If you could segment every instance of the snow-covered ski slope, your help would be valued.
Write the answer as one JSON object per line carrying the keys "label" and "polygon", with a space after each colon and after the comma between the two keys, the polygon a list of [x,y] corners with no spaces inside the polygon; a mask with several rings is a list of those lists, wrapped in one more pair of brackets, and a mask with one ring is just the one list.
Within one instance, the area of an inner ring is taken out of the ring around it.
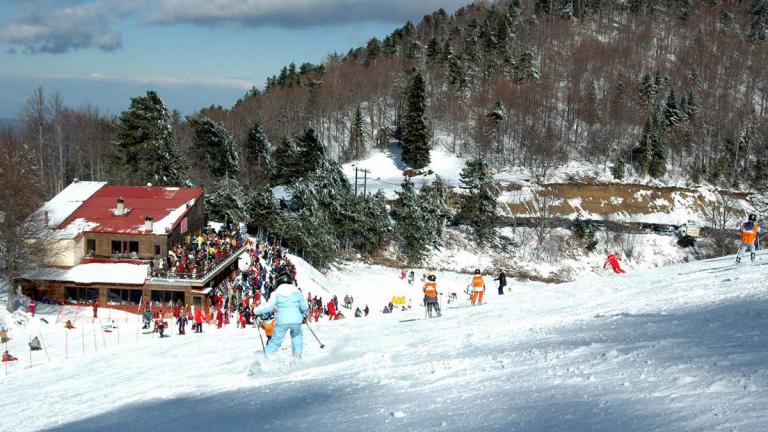
{"label": "snow-covered ski slope", "polygon": [[[423,319],[422,308],[383,316],[374,308],[372,317],[312,325],[326,347],[322,351],[309,332],[305,332],[305,357],[297,364],[290,364],[289,340],[272,363],[262,360],[258,335],[253,329],[206,328],[204,334],[158,339],[151,336],[107,349],[63,359],[53,333],[46,334],[46,343],[53,358],[50,364],[38,356],[32,369],[25,366],[26,353],[16,352],[21,359],[5,377],[0,369],[0,430],[115,431],[181,430],[186,431],[651,431],[768,431],[768,296],[765,285],[768,254],[760,254],[758,262],[734,265],[731,257],[634,272],[620,276],[596,276],[561,285],[511,283],[512,292],[500,297],[490,288],[486,306],[473,307],[449,305],[440,319]],[[360,280],[359,297],[369,290],[403,289],[395,271],[355,264],[327,277],[315,274],[305,285],[327,283],[332,291],[345,289],[352,280]],[[80,340],[69,341],[80,350]],[[129,319],[123,334],[130,334]],[[94,346],[89,332],[85,340]]]}

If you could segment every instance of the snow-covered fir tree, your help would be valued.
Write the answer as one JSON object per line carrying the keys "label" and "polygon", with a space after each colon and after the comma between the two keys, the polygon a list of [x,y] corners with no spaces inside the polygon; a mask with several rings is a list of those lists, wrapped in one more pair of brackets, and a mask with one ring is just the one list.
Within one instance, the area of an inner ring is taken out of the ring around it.
{"label": "snow-covered fir tree", "polygon": [[351,126],[346,159],[350,161],[362,159],[365,155],[366,151],[363,120],[360,106],[357,105]]}
{"label": "snow-covered fir tree", "polygon": [[117,126],[116,147],[110,158],[115,170],[126,184],[141,185],[149,183],[160,186],[179,186],[187,184],[188,180],[186,165],[177,150],[175,136],[173,132],[173,119],[170,111],[155,91],[148,91],[145,96],[132,98],[130,108],[120,114]]}
{"label": "snow-covered fir tree", "polygon": [[273,154],[273,164],[272,178],[273,184],[280,185],[289,184],[295,179],[301,176],[303,170],[299,154],[294,141],[288,138],[283,138],[278,144]]}
{"label": "snow-covered fir tree", "polygon": [[431,240],[432,246],[439,246],[442,242],[442,236],[448,221],[453,217],[453,213],[450,203],[450,190],[448,185],[441,177],[436,175],[435,181],[430,185],[426,185],[420,190],[419,197],[420,205],[424,214],[428,215],[427,222],[431,225],[430,231],[433,235]]}
{"label": "snow-covered fir tree", "polygon": [[206,163],[209,171],[215,180],[223,177],[236,177],[239,171],[239,159],[234,145],[234,141],[230,134],[225,129],[223,124],[206,117],[200,118],[188,118],[188,121],[193,130],[195,147],[198,158]]}
{"label": "snow-covered fir tree", "polygon": [[397,193],[398,197],[395,204],[394,212],[396,219],[396,233],[400,240],[402,253],[410,265],[418,265],[423,261],[427,254],[434,235],[431,230],[433,224],[428,220],[428,216],[423,213],[422,208],[418,201],[413,182],[407,176],[401,185],[401,190]]}
{"label": "snow-covered fir tree", "polygon": [[273,174],[273,163],[272,159],[273,153],[273,147],[260,123],[256,122],[248,132],[244,145],[244,154],[247,165],[248,180],[258,183],[263,183],[269,181]]}
{"label": "snow-covered fir tree", "polygon": [[402,134],[401,138],[402,148],[402,157],[404,162],[413,168],[418,169],[425,167],[430,163],[430,132],[428,128],[426,117],[426,91],[424,79],[420,73],[416,72],[412,77],[406,92],[405,101],[406,105],[402,119]]}
{"label": "snow-covered fir tree", "polygon": [[205,195],[204,200],[206,212],[212,220],[218,221],[226,224],[231,223],[247,222],[249,219],[249,201],[245,191],[240,182],[232,178],[225,176],[215,183],[211,193]]}
{"label": "snow-covered fir tree", "polygon": [[476,240],[481,243],[491,241],[496,237],[497,207],[497,199],[499,195],[499,190],[494,181],[488,166],[484,160],[478,158],[467,161],[460,175],[462,189],[466,190],[466,194],[462,198],[460,217],[465,220],[473,227]]}
{"label": "snow-covered fir tree", "polygon": [[353,243],[355,248],[369,255],[371,255],[387,247],[391,241],[393,232],[392,223],[388,213],[386,199],[382,191],[378,191],[375,195],[365,196],[352,197],[355,204],[355,210],[353,213],[354,219],[350,234]]}

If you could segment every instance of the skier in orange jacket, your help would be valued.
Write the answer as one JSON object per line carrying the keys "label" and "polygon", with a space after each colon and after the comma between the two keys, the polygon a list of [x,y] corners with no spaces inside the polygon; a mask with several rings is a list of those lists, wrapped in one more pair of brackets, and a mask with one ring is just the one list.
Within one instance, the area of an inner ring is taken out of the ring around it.
{"label": "skier in orange jacket", "polygon": [[741,244],[737,253],[736,263],[739,263],[743,254],[749,249],[751,261],[755,261],[755,252],[758,246],[759,240],[759,236],[763,231],[759,224],[757,222],[757,218],[755,214],[750,214],[748,217],[748,221],[741,225]]}
{"label": "skier in orange jacket", "polygon": [[424,283],[423,290],[425,307],[426,307],[429,318],[432,318],[432,311],[435,310],[437,314],[437,318],[441,316],[441,313],[438,301],[438,293],[437,288],[436,279],[435,275],[428,275],[428,281]]}
{"label": "skier in orange jacket", "polygon": [[621,260],[621,255],[617,253],[610,253],[607,257],[604,263],[604,269],[610,264],[614,272],[618,274],[626,272],[620,267],[619,261]]}
{"label": "skier in orange jacket", "polygon": [[482,275],[479,269],[476,269],[472,278],[471,284],[472,292],[471,299],[470,299],[473,306],[477,304],[482,304],[485,288],[485,283]]}

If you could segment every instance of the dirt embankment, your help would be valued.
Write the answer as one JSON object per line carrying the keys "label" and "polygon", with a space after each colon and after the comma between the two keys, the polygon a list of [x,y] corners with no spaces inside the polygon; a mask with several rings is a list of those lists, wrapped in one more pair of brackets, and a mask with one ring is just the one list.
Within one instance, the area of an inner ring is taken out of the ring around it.
{"label": "dirt embankment", "polygon": [[[684,207],[691,213],[703,214],[706,208],[713,205],[712,198],[715,194],[706,194],[699,190],[676,187],[657,187],[633,184],[547,184],[541,191],[541,196],[551,198],[550,210],[553,216],[563,216],[581,213],[585,213],[605,217],[618,214],[644,215],[662,213],[672,213]],[[522,194],[518,202],[505,203],[503,207],[513,214],[526,214],[530,212],[532,198]],[[738,201],[749,201],[750,193],[722,191],[723,194]],[[510,192],[520,192],[519,186],[509,185],[503,189]],[[740,217],[742,212],[738,205],[734,212]]]}

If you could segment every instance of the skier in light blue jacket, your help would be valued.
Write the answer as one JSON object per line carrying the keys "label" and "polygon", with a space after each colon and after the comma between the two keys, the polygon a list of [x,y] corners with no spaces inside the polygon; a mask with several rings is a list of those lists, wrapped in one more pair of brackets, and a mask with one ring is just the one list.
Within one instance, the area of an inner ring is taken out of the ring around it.
{"label": "skier in light blue jacket", "polygon": [[277,353],[287,332],[291,332],[292,352],[294,358],[301,358],[303,347],[302,324],[308,312],[307,304],[303,295],[288,273],[279,275],[275,281],[276,287],[272,293],[268,302],[253,310],[254,314],[259,315],[275,311],[276,317],[273,336],[266,345],[265,352],[267,356]]}

